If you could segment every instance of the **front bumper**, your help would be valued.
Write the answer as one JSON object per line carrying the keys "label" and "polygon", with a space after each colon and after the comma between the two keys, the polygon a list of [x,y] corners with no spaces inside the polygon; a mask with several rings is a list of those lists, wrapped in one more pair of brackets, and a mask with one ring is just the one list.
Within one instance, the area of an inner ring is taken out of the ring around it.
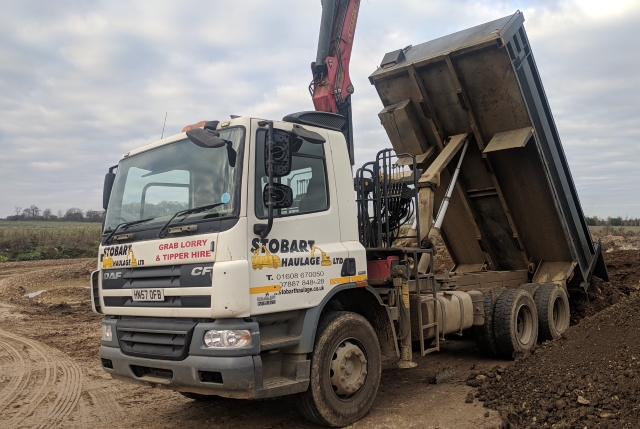
{"label": "front bumper", "polygon": [[[185,360],[177,361],[161,360],[127,356],[119,348],[100,346],[100,354],[103,364],[103,368],[115,378],[121,380],[156,386],[178,391],[198,393],[208,395],[213,394],[230,398],[247,399],[256,398],[256,377],[262,386],[262,364],[260,356],[222,357],[188,356]],[[111,368],[105,367],[105,360],[110,361]]]}
{"label": "front bumper", "polygon": [[[246,322],[241,319],[222,319],[209,323],[198,323],[192,328],[193,334],[185,336],[187,352],[168,358],[164,355],[148,355],[139,349],[123,352],[123,345],[128,340],[122,336],[122,345],[119,338],[123,331],[153,332],[162,333],[163,329],[183,329],[175,323],[176,319],[160,319],[138,318],[119,321],[106,317],[101,324],[111,326],[112,338],[108,340],[102,339],[99,354],[104,369],[116,379],[178,391],[220,396],[241,399],[265,398],[286,395],[305,391],[309,386],[310,361],[301,357],[285,359],[281,353],[274,355],[261,353],[260,331],[257,322]],[[239,349],[207,349],[202,342],[204,331],[213,329],[245,329],[251,332],[253,343],[251,347]],[[262,377],[264,373],[271,374],[266,378]]]}

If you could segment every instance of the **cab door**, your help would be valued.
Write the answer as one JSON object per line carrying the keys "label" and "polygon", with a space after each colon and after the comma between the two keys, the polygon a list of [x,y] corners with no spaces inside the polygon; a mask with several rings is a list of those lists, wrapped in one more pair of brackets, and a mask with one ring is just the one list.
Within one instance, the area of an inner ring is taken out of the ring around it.
{"label": "cab door", "polygon": [[[257,130],[252,137],[253,142],[250,159],[248,221],[251,311],[252,315],[313,307],[320,303],[329,290],[346,281],[341,275],[344,259],[348,257],[348,252],[341,242],[336,186],[352,186],[351,183],[335,184],[327,131],[305,126],[323,136],[327,141],[323,144],[314,144],[300,138],[291,138],[291,172],[284,177],[274,178],[274,182],[286,185],[292,189],[293,203],[289,208],[274,210],[273,227],[267,238],[263,239],[254,233],[254,224],[267,224],[268,212],[263,201],[263,190],[268,181],[265,169],[265,144],[267,127],[259,127],[257,119],[252,129]],[[290,133],[293,127],[290,123],[274,122],[274,132]]]}

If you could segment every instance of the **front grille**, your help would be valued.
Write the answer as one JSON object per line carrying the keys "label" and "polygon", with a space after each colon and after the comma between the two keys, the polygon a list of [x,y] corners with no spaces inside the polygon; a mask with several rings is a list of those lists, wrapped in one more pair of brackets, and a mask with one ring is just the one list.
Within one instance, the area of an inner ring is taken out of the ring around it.
{"label": "front grille", "polygon": [[124,318],[117,321],[116,326],[117,336],[122,352],[127,355],[154,359],[177,360],[183,360],[188,356],[188,352],[196,322],[168,319],[132,318]]}
{"label": "front grille", "polygon": [[[211,272],[213,263],[196,264],[175,265],[152,267],[141,267],[102,271],[102,290],[123,290],[122,296],[103,296],[104,305],[108,307],[135,307],[158,308],[211,308],[210,290],[204,289],[212,286]],[[187,287],[202,288],[202,295],[172,296],[165,296],[164,301],[132,301],[130,289],[142,288],[140,289],[151,288],[174,289]]]}
{"label": "front grille", "polygon": [[[176,265],[152,267],[144,267],[102,271],[102,287],[104,290],[159,287],[164,288],[195,287],[210,287],[212,283],[211,275],[201,275],[203,266],[209,268],[214,264],[210,263],[196,264]],[[200,268],[200,270],[196,270],[197,275],[193,275],[195,268]]]}

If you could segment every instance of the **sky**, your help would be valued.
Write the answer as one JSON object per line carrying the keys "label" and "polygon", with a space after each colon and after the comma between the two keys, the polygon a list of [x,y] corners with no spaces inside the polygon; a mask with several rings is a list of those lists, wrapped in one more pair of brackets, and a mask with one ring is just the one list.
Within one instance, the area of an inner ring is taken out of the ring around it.
{"label": "sky", "polygon": [[[101,209],[103,175],[127,151],[159,139],[167,116],[164,137],[179,133],[186,124],[238,115],[277,119],[295,111],[314,110],[307,89],[311,78],[309,65],[315,58],[321,9],[320,0],[153,1],[83,0],[33,1],[5,1],[0,19],[0,218],[14,214],[14,206],[57,210],[69,208]],[[640,217],[640,47],[640,3],[636,0],[481,1],[475,0],[362,0],[351,63],[351,77],[356,90],[353,94],[356,165],[369,161],[379,149],[391,146],[377,116],[383,106],[368,79],[386,52],[417,44],[514,13],[518,9],[524,12],[526,29],[585,214],[600,216]]]}

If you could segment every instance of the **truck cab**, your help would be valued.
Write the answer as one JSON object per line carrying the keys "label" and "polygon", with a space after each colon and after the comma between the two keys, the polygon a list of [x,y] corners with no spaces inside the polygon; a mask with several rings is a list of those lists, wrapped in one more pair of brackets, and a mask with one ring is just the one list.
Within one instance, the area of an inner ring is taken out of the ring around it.
{"label": "truck cab", "polygon": [[[93,309],[103,315],[100,355],[104,369],[116,378],[172,389],[189,394],[213,394],[236,398],[259,398],[306,391],[309,384],[310,353],[313,349],[314,336],[320,315],[335,295],[346,291],[355,299],[380,301],[373,289],[366,287],[366,251],[358,240],[357,215],[349,155],[343,133],[331,129],[282,121],[271,122],[275,138],[289,140],[289,172],[273,180],[290,189],[291,205],[274,210],[271,230],[265,239],[256,232],[269,221],[264,190],[268,183],[265,148],[269,127],[263,119],[239,117],[216,124],[215,133],[227,143],[221,147],[201,147],[182,133],[150,144],[127,153],[121,158],[110,191],[107,184],[108,203],[98,269],[92,276]],[[295,125],[320,136],[324,143],[312,142],[291,133]]]}

